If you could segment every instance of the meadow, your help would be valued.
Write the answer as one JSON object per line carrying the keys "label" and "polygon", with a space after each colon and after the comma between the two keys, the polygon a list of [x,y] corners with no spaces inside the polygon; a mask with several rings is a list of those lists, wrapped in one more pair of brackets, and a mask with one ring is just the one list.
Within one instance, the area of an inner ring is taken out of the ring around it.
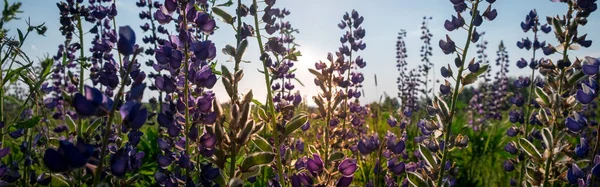
{"label": "meadow", "polygon": [[[339,16],[339,22],[320,31],[341,34],[326,43],[336,42],[337,47],[315,62],[301,61],[303,47],[296,37],[302,34],[290,20],[291,11],[309,11],[280,6],[281,1],[267,0],[56,0],[57,15],[29,14],[58,20],[59,26],[36,22],[20,17],[30,10],[22,8],[22,2],[4,0],[0,23],[0,186],[141,186],[306,187],[493,186],[600,186],[600,134],[598,130],[598,102],[600,59],[592,56],[579,56],[577,52],[591,47],[597,32],[584,33],[584,27],[599,24],[590,17],[597,9],[596,0],[546,0],[539,3],[560,5],[564,13],[557,15],[542,15],[533,7],[511,26],[518,28],[523,39],[516,41],[488,38],[481,26],[495,23],[508,13],[495,9],[503,0],[435,0],[453,13],[441,18],[424,15],[419,30],[419,46],[407,45],[410,35],[405,29],[390,37],[396,41],[395,62],[376,62],[363,56],[368,49],[381,44],[369,42],[370,32],[382,28],[368,28],[365,23],[380,19],[366,19],[359,8],[333,13]],[[55,48],[41,49],[51,55],[35,56],[28,54],[27,46],[40,43],[36,38],[45,36],[49,32],[59,32],[61,37]],[[377,63],[396,69],[396,85],[382,84],[380,74],[365,74],[364,68]],[[118,6],[135,6],[139,18],[136,25],[120,25]],[[301,81],[296,74],[301,71],[310,72],[311,81]],[[523,51],[516,61],[509,56],[509,48]],[[419,51],[418,61],[408,58],[408,51]],[[215,34],[230,33],[226,45]],[[397,87],[393,93],[379,92],[382,87]],[[372,94],[375,87],[377,99],[365,100],[365,94]],[[430,29],[433,24],[443,25],[443,30]],[[317,90],[315,95],[307,96],[308,90]],[[492,46],[488,39],[502,41]],[[17,27],[15,22],[25,23],[27,27]],[[241,85],[259,81],[249,88]],[[515,68],[527,73],[510,73]],[[247,68],[248,63],[260,68]]]}

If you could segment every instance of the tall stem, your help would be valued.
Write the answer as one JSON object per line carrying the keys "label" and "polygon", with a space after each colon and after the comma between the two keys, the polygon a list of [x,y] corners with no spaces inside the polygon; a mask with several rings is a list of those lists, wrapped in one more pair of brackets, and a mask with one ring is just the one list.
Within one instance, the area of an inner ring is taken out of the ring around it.
{"label": "tall stem", "polygon": [[[186,139],[185,143],[186,153],[189,157],[191,154],[191,149],[189,148],[190,144],[189,132],[191,127],[190,121],[189,104],[189,93],[190,91],[188,75],[189,77],[189,58],[190,60],[189,51],[189,46],[188,39],[183,41],[184,47],[184,52],[185,56],[183,65],[184,77],[184,87],[183,100],[185,108],[184,127],[185,128],[184,135]],[[180,32],[185,32],[187,36],[188,25],[187,14],[186,8],[187,3],[181,3],[181,10],[183,13],[183,24]],[[189,176],[190,169],[185,169],[186,176],[185,179],[187,183]]]}
{"label": "tall stem", "polygon": [[[348,104],[349,98],[348,92],[350,85],[347,85],[345,89],[344,98],[343,113],[344,118],[342,120],[342,129],[346,130],[346,120],[349,116],[349,112],[348,108],[349,102]],[[351,84],[350,77],[350,76],[352,68],[352,50],[350,50],[350,52],[348,62],[348,68],[347,72],[346,81],[349,81]],[[348,27],[350,32],[348,33],[353,33],[352,30],[352,20],[348,25]],[[353,129],[355,128],[350,128]]]}
{"label": "tall stem", "polygon": [[[84,68],[85,62],[84,43],[83,32],[81,15],[77,14],[77,27],[79,35],[79,43],[81,47],[80,49],[79,68],[80,66],[79,85],[79,92],[82,93],[84,92]],[[77,135],[81,137],[82,135],[82,129],[83,123],[81,118],[78,118],[78,125],[76,131]],[[79,3],[77,3],[76,7],[79,7]]]}
{"label": "tall stem", "polygon": [[[561,113],[560,111],[562,100],[562,94],[564,87],[564,81],[566,74],[566,70],[561,68],[559,79],[558,91],[556,95],[554,106],[554,121],[552,125],[552,134],[555,135],[557,131],[557,127],[559,118]],[[543,183],[546,186],[548,186],[550,182],[550,171],[553,164],[553,147],[549,147],[549,154],[548,159],[545,166],[545,175]],[[563,44],[564,45],[563,56],[563,60],[564,62],[568,61],[568,50],[571,44],[571,40],[569,32],[565,30],[565,40]],[[573,5],[569,3],[569,7],[567,15],[567,23],[565,24],[568,29],[571,24],[571,14],[573,10]]]}
{"label": "tall stem", "polygon": [[[236,13],[237,17],[237,25],[236,30],[237,28],[236,41],[236,47],[239,47],[242,40],[242,33],[241,8],[242,5],[241,0],[238,0],[237,3]],[[230,151],[231,156],[230,160],[229,177],[232,178],[235,176],[235,171],[237,151],[236,143],[233,139],[231,142]],[[231,103],[232,109],[236,107],[232,107],[238,104],[238,84],[239,80],[236,80],[234,76]],[[236,74],[240,69],[241,58],[236,58],[234,69],[234,74]],[[229,132],[231,136],[235,136],[236,132],[237,124],[231,124],[229,126],[235,125],[235,127],[231,128]]]}
{"label": "tall stem", "polygon": [[[469,47],[471,43],[471,39],[474,27],[474,24],[473,24],[475,16],[472,16],[469,26],[468,35],[462,56],[462,64],[459,68],[458,74],[457,75],[456,84],[453,92],[450,111],[450,115],[448,119],[448,123],[445,127],[444,140],[445,147],[444,145],[442,156],[442,159],[440,163],[439,174],[436,185],[438,187],[442,186],[445,170],[444,166],[448,156],[448,147],[449,143],[448,142],[450,138],[451,134],[453,119],[456,110],[456,106],[457,100],[459,93],[458,94],[461,84],[461,79]],[[480,1],[475,1],[472,8],[472,12],[477,11],[478,7]]]}
{"label": "tall stem", "polygon": [[[99,163],[95,173],[94,180],[94,186],[98,183],[102,174],[104,167],[104,163],[107,152],[108,142],[112,129],[112,123],[117,106],[115,104],[110,110],[108,114],[108,119],[106,122],[104,132],[102,139],[101,151],[100,154]],[[121,75],[121,81],[119,89],[117,93],[114,97],[114,102],[117,103],[120,101],[122,94],[123,96],[124,89],[126,85],[126,79],[130,72],[136,59],[137,53],[134,53],[132,59],[129,63],[127,69],[125,73]]]}
{"label": "tall stem", "polygon": [[[150,20],[151,27],[152,31],[152,37],[154,38],[153,42],[154,50],[158,50],[157,42],[156,39],[158,38],[156,32],[156,27],[153,16],[150,16],[149,20]],[[158,113],[162,112],[163,96],[163,92],[161,91],[159,91],[158,104],[159,102],[158,109],[159,107]],[[152,10],[153,4],[152,0],[149,0],[148,3],[148,12],[152,14]],[[159,71],[157,72],[159,77],[161,76],[161,72]]]}
{"label": "tall stem", "polygon": [[[535,74],[535,70],[536,69],[532,68],[530,77],[531,83],[528,92],[527,91],[528,94],[525,107],[526,107],[524,130],[524,138],[528,138],[529,128],[528,128],[530,121],[530,116],[532,111],[531,100],[533,97],[535,84],[534,82]],[[517,184],[521,185],[524,177],[525,175],[526,166],[526,162],[527,158],[526,158],[520,163],[521,167],[519,175],[519,183]],[[536,48],[534,48],[532,58],[535,62],[536,60]],[[537,32],[538,31],[534,30],[534,40],[537,40]],[[537,25],[537,21],[536,19],[536,24],[534,25]]]}
{"label": "tall stem", "polygon": [[[5,123],[4,118],[4,83],[3,70],[4,60],[3,58],[1,62],[0,60],[0,122]],[[0,141],[4,142],[4,135],[6,130],[3,128],[1,129],[0,130]],[[0,47],[0,49],[0,54],[2,51]],[[8,50],[7,53],[8,54],[9,54]]]}
{"label": "tall stem", "polygon": [[[273,136],[275,140],[276,152],[277,161],[276,166],[278,174],[278,179],[284,187],[286,183],[283,180],[283,164],[281,158],[280,151],[278,151],[280,146],[279,133],[277,129],[276,117],[277,115],[275,109],[273,100],[270,76],[268,66],[266,60],[263,61],[263,72],[267,91],[267,95],[266,102],[268,110],[270,116],[268,121],[273,129],[274,131]],[[253,13],[255,28],[257,28],[255,32],[256,32],[257,41],[261,54],[265,53],[264,47],[263,45],[261,31],[257,11],[254,11]],[[254,7],[258,7],[257,0],[253,0]]]}

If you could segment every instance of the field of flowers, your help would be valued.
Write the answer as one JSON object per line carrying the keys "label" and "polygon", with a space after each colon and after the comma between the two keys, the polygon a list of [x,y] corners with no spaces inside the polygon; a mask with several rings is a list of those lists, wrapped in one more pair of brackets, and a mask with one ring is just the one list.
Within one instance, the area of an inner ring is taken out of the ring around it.
{"label": "field of flowers", "polygon": [[[598,102],[600,59],[588,56],[574,56],[572,52],[590,47],[597,33],[582,33],[581,28],[599,22],[587,19],[597,10],[596,0],[546,0],[539,3],[560,4],[564,10],[563,15],[539,15],[535,8],[524,14],[520,24],[522,40],[500,42],[498,46],[489,46],[481,26],[503,18],[495,7],[501,0],[460,0],[438,1],[454,12],[436,22],[432,17],[423,17],[420,36],[420,62],[408,61],[407,30],[401,30],[396,37],[396,62],[382,62],[398,68],[396,85],[378,85],[377,77],[361,73],[370,60],[360,56],[367,48],[366,20],[356,9],[338,13],[340,22],[321,32],[340,32],[339,47],[317,62],[301,62],[302,51],[295,39],[300,33],[289,21],[290,7],[281,7],[276,0],[67,0],[57,1],[59,30],[50,32],[47,25],[20,19],[25,10],[21,2],[4,0],[0,23],[0,186],[194,186],[255,187],[362,186],[373,187],[428,186],[600,186],[600,137],[598,122]],[[36,43],[30,37],[59,31],[63,36],[47,57],[30,56],[23,49],[25,43]],[[139,25],[119,25],[117,6],[134,3],[139,12]],[[397,95],[380,94],[377,101],[364,102],[364,85],[397,87]],[[298,63],[309,63],[314,82],[302,82],[295,76],[299,69]],[[241,89],[242,79],[249,74],[258,74],[265,86]],[[220,32],[231,32],[235,42],[220,46],[213,35]],[[509,59],[508,47],[525,51],[528,55],[515,62]],[[526,70],[527,74],[509,74],[511,65]],[[305,89],[318,89],[318,95],[308,97],[301,95]],[[442,33],[433,33],[430,24],[443,24]],[[8,22],[26,22],[26,28],[13,28]],[[250,54],[249,46],[257,47],[259,54]],[[248,63],[258,65],[259,69],[243,68]],[[218,85],[225,89],[223,94],[213,91]],[[446,61],[433,61],[434,55],[443,57]],[[432,41],[434,35],[444,36],[440,41]],[[488,55],[488,47],[492,47],[496,55]],[[253,90],[263,90],[264,95],[253,94]],[[229,61],[218,61],[216,56],[225,57]],[[434,54],[434,49],[441,49],[442,54]]]}

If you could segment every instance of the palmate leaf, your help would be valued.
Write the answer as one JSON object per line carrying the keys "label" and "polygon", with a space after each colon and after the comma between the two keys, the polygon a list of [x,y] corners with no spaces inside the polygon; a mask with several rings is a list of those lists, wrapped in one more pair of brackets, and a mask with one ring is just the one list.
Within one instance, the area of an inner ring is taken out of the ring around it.
{"label": "palmate leaf", "polygon": [[244,171],[250,171],[250,168],[269,164],[273,161],[276,155],[275,153],[269,152],[259,152],[248,155],[245,159],[244,159],[241,165],[241,170]]}
{"label": "palmate leaf", "polygon": [[419,145],[419,152],[421,155],[425,160],[428,165],[433,168],[438,168],[438,165],[433,155],[428,148],[424,147],[423,145]]}
{"label": "palmate leaf", "polygon": [[234,18],[228,13],[221,9],[217,7],[213,7],[212,9],[213,13],[214,13],[223,19],[224,22],[229,24],[233,24],[234,20]]}
{"label": "palmate leaf", "polygon": [[540,153],[534,145],[528,140],[524,138],[520,138],[522,139],[519,139],[519,146],[530,156],[534,158],[534,160],[540,161],[542,157],[541,153]]}
{"label": "palmate leaf", "polygon": [[340,160],[342,160],[344,158],[344,154],[341,152],[335,152],[329,156],[328,162],[332,163],[333,162]]}
{"label": "palmate leaf", "polygon": [[[549,128],[543,128],[541,132],[543,139],[544,142],[547,148],[548,149],[553,149],[554,147],[554,138]],[[549,150],[551,151],[553,150]]]}
{"label": "palmate leaf", "polygon": [[32,63],[30,63],[26,65],[12,70],[9,69],[8,72],[3,79],[3,81],[2,85],[6,85],[7,81],[11,80],[11,79],[17,75],[20,75],[22,71],[32,66]]}
{"label": "palmate leaf", "polygon": [[267,140],[262,137],[258,135],[254,135],[251,141],[256,147],[262,151],[266,152],[270,152],[274,150],[273,149],[271,145],[269,144]]}
{"label": "palmate leaf", "polygon": [[422,176],[421,174],[414,172],[409,172],[411,171],[407,172],[407,178],[409,183],[413,186],[421,187],[428,186],[429,186],[425,181]]}
{"label": "palmate leaf", "polygon": [[304,114],[298,114],[289,121],[286,125],[285,130],[285,134],[286,136],[291,134],[298,129],[308,121],[308,119],[306,115]]}
{"label": "palmate leaf", "polygon": [[41,121],[42,117],[40,116],[34,116],[36,117],[32,117],[32,118],[25,121],[20,122],[16,123],[17,124],[13,127],[20,129],[26,129],[31,128],[38,124]]}
{"label": "palmate leaf", "polygon": [[234,55],[236,62],[242,61],[241,60],[245,52],[248,45],[248,41],[245,39],[243,39],[239,44],[236,49],[235,56]]}

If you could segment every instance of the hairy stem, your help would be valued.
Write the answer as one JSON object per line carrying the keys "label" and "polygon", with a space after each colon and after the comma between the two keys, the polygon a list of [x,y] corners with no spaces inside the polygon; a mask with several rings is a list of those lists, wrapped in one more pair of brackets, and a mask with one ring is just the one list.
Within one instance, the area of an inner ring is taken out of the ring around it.
{"label": "hairy stem", "polygon": [[[77,15],[77,28],[79,35],[79,43],[81,47],[80,49],[79,68],[80,66],[79,85],[79,92],[82,93],[84,92],[84,67],[85,63],[84,44],[84,40],[81,15]],[[83,123],[81,118],[78,118],[78,125],[76,131],[77,135],[81,137],[82,137],[82,129]],[[79,3],[77,3],[76,7],[79,7]]]}
{"label": "hairy stem", "polygon": [[[451,134],[453,119],[456,109],[456,104],[458,100],[459,91],[461,84],[461,77],[464,69],[464,65],[467,57],[468,49],[471,43],[471,39],[474,27],[474,24],[473,24],[475,16],[472,16],[469,26],[467,38],[463,53],[461,58],[462,64],[459,69],[456,80],[456,84],[453,92],[452,93],[452,98],[450,111],[450,115],[447,120],[448,123],[445,128],[444,138],[444,142],[445,146],[444,146],[442,155],[442,159],[440,163],[439,174],[436,185],[438,187],[442,186],[445,170],[444,166],[448,156],[448,147],[449,143],[448,142],[450,138]],[[479,1],[475,1],[473,5],[472,11],[474,12],[478,9]]]}
{"label": "hairy stem", "polygon": [[[104,163],[107,152],[108,142],[112,129],[112,123],[117,106],[112,106],[108,115],[108,120],[106,121],[105,128],[103,133],[101,149],[98,167],[96,169],[94,179],[94,186],[98,183],[102,174],[104,167]],[[121,75],[121,81],[119,89],[117,93],[114,97],[114,102],[116,103],[120,101],[122,94],[123,96],[124,89],[126,85],[126,79],[132,69],[136,59],[137,53],[134,53],[132,59],[129,63],[127,68],[126,73]]]}
{"label": "hairy stem", "polygon": [[[525,106],[526,108],[524,130],[524,138],[527,138],[529,133],[529,129],[530,117],[532,110],[531,100],[533,99],[535,84],[534,77],[535,79],[535,70],[536,69],[532,68],[530,77],[531,83],[528,92],[527,91],[528,94]],[[518,185],[521,185],[523,181],[525,174],[527,158],[524,159],[526,160],[521,161],[520,165],[521,165],[519,176],[519,181]],[[534,61],[538,61],[536,59],[536,48],[534,48],[532,57]],[[537,30],[534,30],[534,41],[537,40]],[[534,25],[537,25],[537,21],[536,19],[536,24]]]}
{"label": "hairy stem", "polygon": [[[268,66],[265,59],[263,62],[263,71],[267,92],[266,104],[268,109],[269,119],[268,124],[269,122],[274,131],[272,136],[274,137],[276,146],[277,146],[276,150],[279,150],[280,143],[279,136],[279,132],[277,128],[276,118],[277,114],[275,110],[272,93],[271,83],[269,71]],[[264,54],[265,52],[262,40],[261,30],[260,27],[258,16],[255,10],[253,13],[255,28],[258,28],[254,31],[256,32],[257,42],[259,46],[260,53]],[[276,165],[278,173],[278,179],[283,186],[285,186],[285,182],[283,180],[283,164],[281,158],[280,152],[276,151],[277,162]],[[253,0],[254,7],[258,7],[257,0]]]}

